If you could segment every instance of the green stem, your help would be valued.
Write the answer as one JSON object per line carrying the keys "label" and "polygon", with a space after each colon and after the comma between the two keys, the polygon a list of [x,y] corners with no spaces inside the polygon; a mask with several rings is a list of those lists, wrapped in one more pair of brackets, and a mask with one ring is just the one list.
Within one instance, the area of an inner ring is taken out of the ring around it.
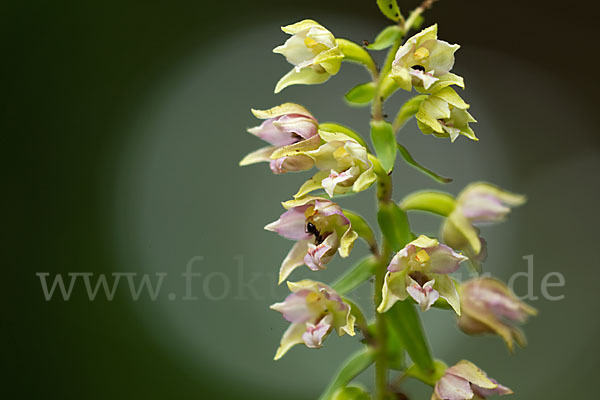
{"label": "green stem", "polygon": [[432,7],[433,3],[438,0],[424,0],[421,5],[414,9],[406,20],[404,24],[404,34],[406,35],[411,29],[414,23],[419,16],[426,10]]}
{"label": "green stem", "polygon": [[[372,121],[380,121],[384,120],[383,107],[384,99],[383,86],[384,80],[390,73],[395,56],[403,41],[403,36],[407,34],[418,17],[423,11],[430,7],[435,0],[426,0],[413,11],[406,20],[401,21],[405,34],[398,38],[388,52],[385,62],[378,75],[373,74],[373,81],[376,85],[374,98],[372,104],[371,115]],[[375,400],[385,400],[387,396],[388,376],[387,354],[386,350],[387,334],[386,314],[376,312],[376,321],[375,325],[376,331],[377,349],[375,361]],[[374,296],[374,306],[378,307],[382,299],[382,289],[384,284],[387,266],[393,250],[387,240],[383,237],[380,255],[376,255],[378,262],[375,273]],[[379,186],[377,191],[378,207],[392,201],[392,191],[393,187],[391,178],[383,171],[377,171]]]}
{"label": "green stem", "polygon": [[[386,350],[387,336],[386,315],[383,313],[376,313],[376,330],[377,350],[375,362],[376,400],[382,400],[386,399],[388,374],[387,357],[387,348]],[[379,264],[377,267],[375,278],[374,299],[375,308],[378,307],[382,300],[382,290],[384,283],[388,261],[391,255],[391,249],[387,241],[383,239],[382,251],[379,260]]]}
{"label": "green stem", "polygon": [[[386,326],[385,315],[381,313],[376,313],[376,325],[377,353],[375,362],[376,380],[375,400],[382,400],[386,399],[388,374],[386,347]],[[383,120],[383,104],[384,100],[382,92],[382,88],[383,82],[391,70],[393,61],[396,53],[402,42],[402,37],[399,37],[389,51],[384,64],[377,79],[373,79],[376,85],[375,96],[372,105],[372,121],[379,121]],[[374,295],[374,305],[376,309],[382,301],[382,290],[388,263],[392,250],[388,242],[383,238],[382,248],[378,258],[378,263],[375,276]],[[387,203],[391,201],[392,191],[392,183],[391,178],[383,171],[379,171],[379,186],[377,194],[379,204]]]}
{"label": "green stem", "polygon": [[384,79],[388,76],[391,70],[395,55],[399,48],[402,42],[402,37],[399,37],[389,51],[388,51],[384,65],[377,79],[374,81],[376,85],[375,94],[372,105],[372,119],[376,121],[383,120],[383,104],[384,100],[382,92],[382,87]]}

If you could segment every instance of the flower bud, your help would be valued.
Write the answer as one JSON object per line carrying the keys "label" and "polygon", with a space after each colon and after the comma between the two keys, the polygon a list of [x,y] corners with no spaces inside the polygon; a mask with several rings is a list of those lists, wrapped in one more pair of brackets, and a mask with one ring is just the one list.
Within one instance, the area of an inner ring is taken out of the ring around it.
{"label": "flower bud", "polygon": [[436,382],[431,400],[458,400],[483,399],[493,395],[500,395],[513,394],[512,390],[500,384],[496,381],[488,377],[486,373],[469,361],[463,360],[455,365],[447,369],[442,377]]}
{"label": "flower bud", "polygon": [[450,138],[453,143],[461,134],[472,140],[479,141],[473,130],[469,126],[469,122],[477,122],[467,110],[469,107],[452,88],[446,87],[430,95],[421,104],[416,116],[417,122],[420,129],[424,134],[432,134],[438,137]]}
{"label": "flower bud", "polygon": [[485,253],[485,242],[479,236],[479,230],[473,225],[480,223],[491,223],[503,221],[509,213],[512,207],[519,206],[525,203],[527,197],[511,193],[487,183],[479,182],[468,185],[457,197],[455,208],[446,219],[442,228],[442,237],[445,243],[453,248],[464,251],[473,262],[478,263]]}
{"label": "flower bud", "polygon": [[527,343],[524,334],[516,325],[525,322],[529,316],[535,315],[537,311],[521,301],[501,282],[492,278],[476,278],[463,283],[460,288],[462,313],[458,321],[460,329],[467,334],[494,333],[499,335],[505,342],[512,352],[515,340],[521,347]]}

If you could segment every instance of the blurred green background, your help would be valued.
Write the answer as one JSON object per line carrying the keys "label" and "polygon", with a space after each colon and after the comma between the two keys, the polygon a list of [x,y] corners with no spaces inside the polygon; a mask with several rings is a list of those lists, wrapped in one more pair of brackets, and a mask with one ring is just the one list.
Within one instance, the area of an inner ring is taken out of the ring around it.
{"label": "blurred green background", "polygon": [[[40,1],[4,3],[1,14],[4,78],[2,161],[6,163],[5,264],[10,279],[4,279],[5,312],[3,322],[5,377],[4,394],[28,398],[218,398],[315,399],[342,360],[359,345],[357,338],[330,337],[320,352],[298,347],[276,363],[271,360],[286,323],[268,305],[286,296],[286,289],[272,284],[278,266],[292,243],[261,229],[281,213],[280,201],[288,199],[308,174],[273,176],[265,165],[237,168],[242,155],[263,145],[244,130],[256,124],[248,108],[267,108],[289,100],[306,105],[321,121],[336,120],[367,134],[368,109],[347,109],[341,97],[348,88],[368,78],[358,66],[346,64],[329,83],[313,87],[292,87],[277,95],[271,93],[277,81],[291,66],[270,50],[287,39],[278,26],[313,17],[338,36],[358,41],[371,40],[386,23],[373,1],[297,2],[231,0],[227,2]],[[441,39],[460,44],[455,71],[466,78],[465,99],[472,104],[479,144],[461,138],[454,144],[420,134],[413,121],[400,138],[422,163],[456,180],[444,188],[400,163],[394,175],[397,200],[414,189],[433,188],[456,193],[470,181],[487,180],[530,197],[527,205],[515,211],[507,223],[483,229],[491,253],[485,268],[505,280],[528,266],[523,256],[534,255],[534,302],[541,313],[525,327],[530,344],[511,356],[497,337],[468,337],[457,331],[452,315],[434,309],[423,316],[435,354],[451,363],[467,357],[517,392],[513,399],[594,398],[600,324],[596,297],[599,274],[597,257],[599,138],[594,110],[598,105],[593,58],[592,13],[536,0],[494,2],[441,0],[426,16],[426,23],[438,22]],[[44,299],[36,272],[148,273],[168,272],[156,302],[144,295],[134,302],[123,279],[112,302],[100,295],[90,302],[80,280],[69,301]],[[293,275],[330,281],[367,251],[358,243],[349,261],[336,259],[317,276],[302,268]],[[539,291],[543,277],[554,270],[564,274],[566,286],[549,290],[553,296],[565,295],[561,301],[546,301]],[[373,192],[342,200],[342,206],[361,211],[374,222]],[[204,259],[194,263],[194,301],[182,301],[186,288],[181,273],[196,256]],[[426,215],[411,216],[416,231],[436,234],[440,220]],[[430,398],[428,389],[413,382],[406,389],[416,399]],[[385,108],[391,116],[407,96],[400,94]],[[354,297],[368,302],[369,288],[361,287]],[[528,290],[522,278],[515,285],[518,295]],[[254,291],[239,284],[254,278]],[[417,2],[399,1],[405,10]],[[369,385],[368,371],[360,380]]]}

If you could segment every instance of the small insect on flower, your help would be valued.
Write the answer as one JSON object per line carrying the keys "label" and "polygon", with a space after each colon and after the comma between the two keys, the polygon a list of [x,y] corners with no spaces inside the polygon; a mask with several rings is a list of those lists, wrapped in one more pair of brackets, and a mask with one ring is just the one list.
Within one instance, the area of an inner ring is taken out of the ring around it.
{"label": "small insect on flower", "polygon": [[311,196],[307,196],[297,200],[293,200],[283,203],[287,211],[276,221],[267,225],[265,229],[276,232],[280,235],[296,242],[282,263],[279,275],[279,283],[284,282],[294,269],[304,264],[312,270],[324,269],[326,263],[330,261],[337,251],[343,258],[348,256],[358,235],[352,228],[350,221],[343,213],[339,205],[327,199]]}
{"label": "small insect on flower", "polygon": [[315,243],[316,245],[320,245],[324,240],[320,233],[316,227],[312,222],[308,222],[307,224],[306,231],[307,233],[312,234],[315,238]]}
{"label": "small insect on flower", "polygon": [[432,25],[408,39],[398,50],[392,65],[391,76],[401,88],[411,92],[413,86],[420,91],[438,90],[452,84],[464,87],[462,78],[450,72],[454,64],[454,53],[459,49],[459,45],[453,45],[437,39],[437,25]]}

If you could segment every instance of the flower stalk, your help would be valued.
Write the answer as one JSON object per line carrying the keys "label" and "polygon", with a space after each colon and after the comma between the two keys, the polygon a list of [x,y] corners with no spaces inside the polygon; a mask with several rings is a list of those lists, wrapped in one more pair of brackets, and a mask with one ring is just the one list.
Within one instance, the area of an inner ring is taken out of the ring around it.
{"label": "flower stalk", "polygon": [[[452,181],[417,163],[406,147],[397,142],[396,135],[414,116],[421,133],[453,142],[462,136],[478,141],[469,123],[477,122],[468,111],[469,106],[451,86],[465,89],[463,78],[451,72],[459,45],[438,40],[438,28],[435,24],[404,40],[409,32],[423,23],[422,14],[437,0],[426,0],[404,18],[396,0],[377,0],[380,11],[395,23],[383,29],[372,44],[361,46],[349,40],[340,38],[315,21],[309,19],[281,28],[292,37],[273,51],[283,55],[295,67],[276,84],[276,94],[291,85],[311,85],[324,83],[338,72],[345,61],[365,67],[371,79],[352,88],[344,98],[355,106],[371,105],[371,147],[355,130],[334,122],[319,123],[313,114],[298,104],[286,103],[268,110],[252,110],[262,124],[248,131],[270,144],[245,156],[240,165],[268,162],[273,173],[299,172],[317,168],[317,172],[301,186],[291,200],[282,203],[286,211],[265,228],[295,242],[280,267],[279,283],[284,283],[302,264],[318,274],[338,253],[341,258],[349,257],[355,242],[364,241],[372,254],[347,270],[331,285],[311,280],[286,283],[291,292],[284,301],[271,305],[290,323],[282,338],[274,359],[279,359],[298,343],[313,349],[320,348],[332,332],[348,336],[360,335],[363,348],[347,360],[323,394],[320,400],[404,398],[399,386],[405,378],[417,379],[432,387],[434,400],[484,399],[488,396],[511,394],[511,390],[495,381],[472,363],[464,360],[449,368],[446,363],[433,357],[419,314],[435,307],[456,313],[458,326],[467,334],[498,334],[512,351],[514,342],[524,346],[526,338],[518,325],[534,314],[536,310],[515,299],[502,283],[488,278],[461,283],[452,275],[464,260],[479,273],[486,256],[486,242],[480,235],[478,223],[502,222],[512,208],[524,203],[526,198],[486,183],[471,183],[458,196],[436,191],[423,191],[407,195],[401,203],[395,202],[392,178],[398,152],[409,167],[417,169],[441,185]],[[369,224],[360,214],[343,208],[337,199],[367,190],[376,185],[377,222],[382,235],[379,244]],[[407,213],[415,210],[429,212],[443,217],[439,238],[413,233]],[[373,281],[375,322],[367,321],[360,305],[348,297],[349,293],[368,280]],[[397,90],[419,92],[402,106],[391,123],[384,111],[384,104]],[[373,395],[354,383],[355,378],[373,363],[375,371]],[[389,50],[380,70],[367,50]],[[389,384],[388,379],[392,371],[400,371],[400,378]],[[406,365],[406,353],[413,364]]]}

